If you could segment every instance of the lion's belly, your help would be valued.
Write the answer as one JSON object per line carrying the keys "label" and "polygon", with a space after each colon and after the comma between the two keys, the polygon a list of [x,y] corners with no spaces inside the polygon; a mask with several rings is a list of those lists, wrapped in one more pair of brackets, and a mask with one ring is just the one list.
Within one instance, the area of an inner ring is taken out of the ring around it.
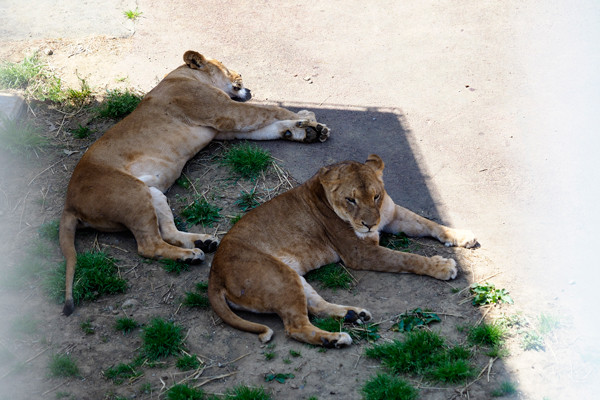
{"label": "lion's belly", "polygon": [[276,258],[287,265],[301,276],[312,270],[316,269],[327,264],[339,261],[341,259],[336,252],[332,249],[330,248],[319,251],[315,248],[313,252],[306,254],[298,255],[287,252],[282,252],[274,254]]}

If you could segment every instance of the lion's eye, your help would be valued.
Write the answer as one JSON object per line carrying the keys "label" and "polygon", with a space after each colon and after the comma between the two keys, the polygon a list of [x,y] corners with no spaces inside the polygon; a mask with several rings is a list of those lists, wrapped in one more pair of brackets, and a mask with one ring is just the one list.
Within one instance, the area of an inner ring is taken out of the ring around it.
{"label": "lion's eye", "polygon": [[380,195],[378,194],[374,196],[374,201],[378,201],[380,199]]}
{"label": "lion's eye", "polygon": [[350,198],[348,197],[347,196],[346,201],[349,203],[353,205],[356,205],[356,202],[354,198]]}

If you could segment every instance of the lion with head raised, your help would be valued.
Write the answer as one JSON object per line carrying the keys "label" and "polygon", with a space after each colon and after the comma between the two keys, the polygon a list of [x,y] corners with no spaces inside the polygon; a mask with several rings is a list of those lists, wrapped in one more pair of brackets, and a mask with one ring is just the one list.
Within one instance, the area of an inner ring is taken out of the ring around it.
{"label": "lion with head raised", "polygon": [[410,236],[432,236],[448,246],[474,247],[478,241],[471,231],[448,228],[422,217],[394,203],[385,190],[382,177],[384,164],[378,155],[370,155],[364,164],[348,161],[321,168],[318,173],[305,183],[275,198],[251,211],[235,224],[222,240],[211,267],[208,292],[209,299],[216,314],[233,327],[258,334],[261,342],[268,342],[273,334],[273,330],[262,324],[247,321],[233,312],[232,308],[264,313],[276,313],[283,321],[286,334],[302,342],[330,347],[339,347],[351,344],[351,337],[343,332],[328,332],[311,325],[308,314],[342,318],[350,322],[371,320],[371,313],[363,308],[328,303],[303,278],[304,274],[325,264],[342,261],[348,268],[389,272],[407,272],[434,277],[443,280],[454,279],[457,274],[456,261],[439,256],[427,257],[392,250],[379,245],[379,232],[397,233],[402,232]]}

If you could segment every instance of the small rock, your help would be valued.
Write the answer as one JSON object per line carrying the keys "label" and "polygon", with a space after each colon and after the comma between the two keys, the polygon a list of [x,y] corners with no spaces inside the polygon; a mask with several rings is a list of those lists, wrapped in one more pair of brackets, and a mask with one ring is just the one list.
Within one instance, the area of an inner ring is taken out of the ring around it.
{"label": "small rock", "polygon": [[123,310],[127,310],[128,313],[132,313],[139,308],[139,301],[138,301],[134,299],[126,299],[128,300],[124,301],[121,307]]}
{"label": "small rock", "polygon": [[44,51],[45,54],[48,55],[53,55],[53,50],[49,48],[46,48]]}

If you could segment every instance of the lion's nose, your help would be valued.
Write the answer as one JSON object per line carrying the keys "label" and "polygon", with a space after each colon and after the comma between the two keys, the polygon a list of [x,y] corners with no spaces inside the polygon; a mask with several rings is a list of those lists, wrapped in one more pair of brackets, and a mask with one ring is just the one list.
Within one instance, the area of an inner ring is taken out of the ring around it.
{"label": "lion's nose", "polygon": [[369,232],[371,229],[374,225],[375,224],[369,224],[364,221],[361,221],[362,225],[368,228]]}

